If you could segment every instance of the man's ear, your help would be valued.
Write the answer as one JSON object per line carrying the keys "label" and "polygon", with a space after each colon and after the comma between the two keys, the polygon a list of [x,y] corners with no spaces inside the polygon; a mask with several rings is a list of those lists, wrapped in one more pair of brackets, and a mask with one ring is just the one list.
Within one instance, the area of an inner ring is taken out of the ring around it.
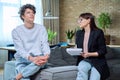
{"label": "man's ear", "polygon": [[24,15],[22,15],[22,19],[24,20]]}

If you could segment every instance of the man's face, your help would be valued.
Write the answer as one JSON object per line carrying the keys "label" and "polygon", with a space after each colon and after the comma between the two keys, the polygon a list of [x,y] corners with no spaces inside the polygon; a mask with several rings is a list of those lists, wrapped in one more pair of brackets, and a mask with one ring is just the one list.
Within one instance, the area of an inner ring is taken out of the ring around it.
{"label": "man's face", "polygon": [[34,11],[28,8],[25,10],[24,16],[23,14],[22,18],[24,19],[24,22],[33,23],[34,21],[35,14]]}

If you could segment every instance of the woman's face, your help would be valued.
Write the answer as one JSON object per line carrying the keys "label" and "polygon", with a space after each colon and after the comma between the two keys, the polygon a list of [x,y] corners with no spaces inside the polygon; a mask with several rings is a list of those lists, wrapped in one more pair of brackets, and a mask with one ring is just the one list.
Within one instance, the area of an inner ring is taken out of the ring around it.
{"label": "woman's face", "polygon": [[84,28],[88,26],[90,22],[90,19],[86,19],[81,17],[78,19],[78,23],[80,27],[80,28]]}

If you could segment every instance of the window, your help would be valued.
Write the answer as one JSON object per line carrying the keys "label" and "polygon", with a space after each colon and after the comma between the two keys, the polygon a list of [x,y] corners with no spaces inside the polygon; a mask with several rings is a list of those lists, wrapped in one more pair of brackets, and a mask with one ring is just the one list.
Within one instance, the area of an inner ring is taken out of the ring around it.
{"label": "window", "polygon": [[0,46],[6,46],[8,44],[13,43],[12,41],[11,32],[15,27],[23,23],[19,16],[18,12],[20,7],[21,6],[28,3],[31,4],[33,4],[36,8],[36,15],[37,17],[35,18],[35,22],[41,24],[43,24],[43,19],[41,18],[42,16],[42,11],[43,13],[42,8],[42,0],[0,0],[0,11],[1,9],[0,14],[0,18],[1,16],[0,21]]}

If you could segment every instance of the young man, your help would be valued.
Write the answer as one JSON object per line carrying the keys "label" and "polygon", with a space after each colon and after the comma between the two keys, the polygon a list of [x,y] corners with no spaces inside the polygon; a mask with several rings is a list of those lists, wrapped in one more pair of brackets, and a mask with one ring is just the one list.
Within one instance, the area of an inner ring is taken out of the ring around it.
{"label": "young man", "polygon": [[25,23],[15,28],[12,32],[13,41],[15,46],[16,52],[15,56],[16,62],[16,70],[17,76],[16,74],[15,80],[30,80],[30,76],[36,73],[40,69],[45,67],[45,63],[46,64],[50,54],[50,50],[48,42],[48,37],[47,32],[44,26],[34,23],[34,20],[36,11],[34,6],[30,4],[25,4],[27,5],[23,5],[20,9],[20,17],[23,21]]}

